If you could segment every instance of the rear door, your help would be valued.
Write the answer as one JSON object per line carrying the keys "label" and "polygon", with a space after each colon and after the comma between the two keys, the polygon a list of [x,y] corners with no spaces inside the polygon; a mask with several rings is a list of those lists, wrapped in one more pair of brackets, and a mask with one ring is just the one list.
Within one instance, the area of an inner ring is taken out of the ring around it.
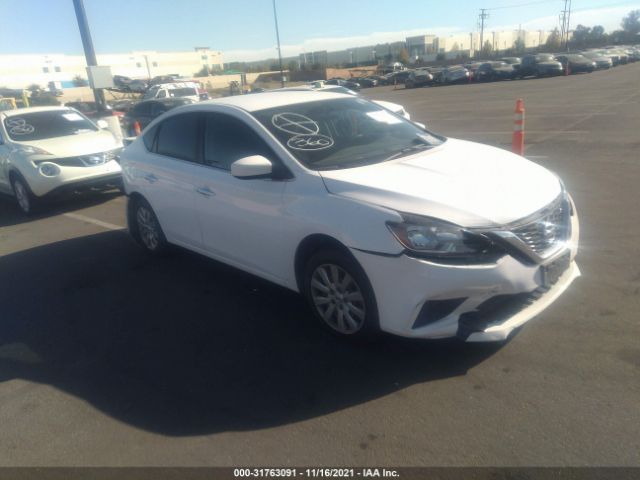
{"label": "rear door", "polygon": [[[11,191],[11,187],[9,183],[7,163],[10,150],[9,146],[6,143],[6,137],[1,124],[0,126],[0,190],[7,192]],[[3,122],[4,117],[0,115],[0,122]]]}
{"label": "rear door", "polygon": [[170,242],[189,247],[199,248],[201,244],[201,235],[195,209],[195,190],[199,184],[201,149],[201,114],[197,112],[189,112],[171,116],[158,124],[144,134],[154,136],[151,149],[145,163],[140,166],[144,194],[156,214],[166,236]]}

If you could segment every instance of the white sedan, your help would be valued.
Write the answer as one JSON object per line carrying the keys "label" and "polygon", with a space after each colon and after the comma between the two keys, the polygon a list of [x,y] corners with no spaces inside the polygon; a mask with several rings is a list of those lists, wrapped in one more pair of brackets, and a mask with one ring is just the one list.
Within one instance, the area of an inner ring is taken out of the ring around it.
{"label": "white sedan", "polygon": [[172,243],[221,261],[303,294],[319,321],[333,332],[349,337],[367,336],[380,330],[407,337],[432,338],[457,337],[468,342],[504,340],[515,329],[548,307],[580,275],[575,260],[578,240],[578,221],[575,206],[559,178],[539,165],[501,149],[436,135],[370,101],[351,95],[297,91],[283,91],[226,98],[178,108],[155,120],[122,155],[124,184],[128,197],[128,218],[131,235],[148,251],[159,253]]}
{"label": "white sedan", "polygon": [[107,125],[100,121],[98,126],[74,109],[63,107],[35,107],[0,112],[0,191],[14,196],[20,209],[26,214],[32,213],[37,203],[59,192],[85,187],[121,184],[121,170],[116,158],[122,148],[122,142],[106,129]]}

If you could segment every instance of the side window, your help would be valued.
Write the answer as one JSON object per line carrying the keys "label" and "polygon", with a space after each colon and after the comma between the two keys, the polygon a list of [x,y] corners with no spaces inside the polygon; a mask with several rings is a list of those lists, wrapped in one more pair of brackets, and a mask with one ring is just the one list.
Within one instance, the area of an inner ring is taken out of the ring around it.
{"label": "side window", "polygon": [[159,102],[154,102],[151,111],[151,116],[154,118],[160,115],[168,110],[168,108],[163,104]]}
{"label": "side window", "polygon": [[157,95],[156,98],[165,98],[167,97],[167,93],[166,90],[160,90]]}
{"label": "side window", "polygon": [[154,149],[154,143],[156,138],[156,134],[158,129],[158,125],[157,124],[143,133],[143,140],[144,144],[148,151],[153,151]]}
{"label": "side window", "polygon": [[160,123],[157,140],[156,153],[167,156],[180,159],[194,162],[198,162],[199,114],[194,112],[175,115],[168,118]]}
{"label": "side window", "polygon": [[150,116],[151,109],[151,105],[150,102],[144,102],[135,106],[132,113],[134,117],[146,116]]}
{"label": "side window", "polygon": [[223,114],[212,113],[205,116],[204,144],[204,163],[211,166],[227,170],[231,170],[231,164],[237,160],[247,156],[256,155],[262,155],[274,161],[275,156],[271,150],[255,131],[242,121],[231,116]]}

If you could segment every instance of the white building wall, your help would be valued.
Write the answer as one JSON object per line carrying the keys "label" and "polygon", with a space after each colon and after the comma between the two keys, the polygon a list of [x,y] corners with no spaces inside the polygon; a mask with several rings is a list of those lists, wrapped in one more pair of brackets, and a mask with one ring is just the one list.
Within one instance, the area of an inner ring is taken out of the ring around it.
{"label": "white building wall", "polygon": [[[146,78],[160,75],[177,74],[187,77],[191,77],[206,65],[214,69],[223,70],[222,53],[205,49],[190,52],[158,52],[154,51],[140,52],[132,52],[128,54],[111,54],[97,55],[98,65],[111,66],[113,75],[122,75],[134,78]],[[49,54],[45,55],[0,55],[0,86],[5,86],[11,88],[23,88],[35,83],[45,88],[49,82],[71,82],[76,75],[87,79],[85,57],[81,55]]]}

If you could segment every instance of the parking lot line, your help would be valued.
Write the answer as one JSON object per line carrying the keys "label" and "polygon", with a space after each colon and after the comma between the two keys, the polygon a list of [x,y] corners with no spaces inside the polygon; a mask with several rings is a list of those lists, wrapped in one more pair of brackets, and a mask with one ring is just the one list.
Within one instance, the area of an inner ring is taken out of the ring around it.
{"label": "parking lot line", "polygon": [[[483,134],[492,135],[497,135],[510,134],[514,131],[510,130],[505,130],[503,131],[465,131],[464,134],[473,135],[485,135]],[[586,130],[570,130],[568,131],[563,131],[562,134],[586,134],[590,132]],[[528,134],[545,134],[549,132],[546,130],[524,130]]]}
{"label": "parking lot line", "polygon": [[117,231],[118,230],[124,230],[126,227],[113,224],[79,214],[73,213],[65,213],[64,216],[70,218],[80,221],[89,223],[105,228],[105,229]]}

